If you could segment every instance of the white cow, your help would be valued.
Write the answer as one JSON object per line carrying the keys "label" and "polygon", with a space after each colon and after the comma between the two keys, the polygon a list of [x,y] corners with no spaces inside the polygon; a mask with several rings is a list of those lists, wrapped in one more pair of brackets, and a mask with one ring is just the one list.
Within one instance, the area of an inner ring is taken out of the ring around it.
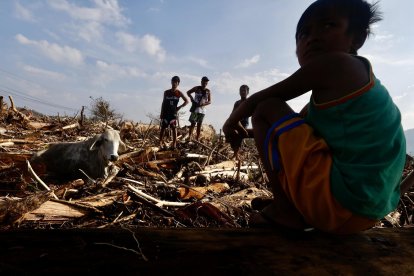
{"label": "white cow", "polygon": [[115,161],[119,159],[118,151],[122,152],[126,150],[125,144],[121,141],[120,136],[118,131],[111,129],[106,129],[102,134],[98,134],[93,137],[81,142],[68,142],[52,144],[45,150],[35,153],[30,161],[33,163],[42,163],[46,165],[47,171],[60,178],[75,179],[85,176],[78,170],[83,170],[87,175],[95,179],[108,176],[108,168],[110,161]]}

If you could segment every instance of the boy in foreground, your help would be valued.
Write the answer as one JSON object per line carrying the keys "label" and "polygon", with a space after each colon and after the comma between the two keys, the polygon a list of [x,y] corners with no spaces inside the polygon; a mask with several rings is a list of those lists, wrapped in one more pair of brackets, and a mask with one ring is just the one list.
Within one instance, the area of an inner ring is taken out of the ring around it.
{"label": "boy in foreground", "polygon": [[[229,140],[238,135],[247,135],[237,123],[243,118],[252,116],[254,138],[266,170],[274,196],[272,202],[250,218],[251,225],[276,224],[295,229],[303,229],[310,226],[326,232],[341,234],[355,233],[374,226],[377,221],[396,208],[400,195],[400,180],[405,161],[406,149],[400,113],[386,89],[374,75],[369,60],[356,54],[369,34],[369,27],[380,19],[376,4],[370,4],[363,0],[318,0],[311,4],[302,15],[296,29],[296,53],[301,67],[288,78],[252,95],[233,112],[222,127]],[[303,116],[294,112],[286,102],[309,91],[313,91]]]}

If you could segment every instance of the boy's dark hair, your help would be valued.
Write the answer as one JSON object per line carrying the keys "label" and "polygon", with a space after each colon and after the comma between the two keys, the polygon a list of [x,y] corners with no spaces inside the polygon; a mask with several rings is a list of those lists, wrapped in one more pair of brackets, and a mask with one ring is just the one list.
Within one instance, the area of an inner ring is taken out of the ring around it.
{"label": "boy's dark hair", "polygon": [[178,76],[174,76],[173,78],[172,76],[171,82],[178,81],[176,82],[180,83],[180,78]]}
{"label": "boy's dark hair", "polygon": [[239,90],[243,90],[241,89],[246,88],[247,92],[249,92],[249,86],[244,84],[240,86]]}
{"label": "boy's dark hair", "polygon": [[[304,25],[315,12],[322,14],[329,10],[332,7],[348,18],[349,24],[348,32],[361,37],[361,46],[369,34],[371,34],[370,26],[382,19],[381,12],[378,11],[378,1],[371,4],[364,0],[317,0],[310,5],[304,12],[298,22],[295,37],[298,41],[299,36],[303,31]],[[354,49],[355,53],[357,49]]]}

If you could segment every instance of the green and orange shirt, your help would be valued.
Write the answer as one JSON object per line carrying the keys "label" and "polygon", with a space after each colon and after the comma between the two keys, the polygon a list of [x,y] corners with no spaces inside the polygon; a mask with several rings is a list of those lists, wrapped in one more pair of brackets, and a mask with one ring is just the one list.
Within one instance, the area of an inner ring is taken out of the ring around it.
{"label": "green and orange shirt", "polygon": [[405,136],[402,128],[400,111],[394,103],[387,90],[374,75],[369,61],[362,57],[358,57],[365,62],[370,72],[370,80],[368,84],[343,98],[331,102],[320,104],[315,103],[311,97],[306,122],[313,127],[317,134],[323,137],[331,149],[333,162],[331,172],[331,186],[332,194],[341,205],[355,214],[374,219],[379,219],[395,209],[400,197],[400,181],[405,162],[406,152]]}

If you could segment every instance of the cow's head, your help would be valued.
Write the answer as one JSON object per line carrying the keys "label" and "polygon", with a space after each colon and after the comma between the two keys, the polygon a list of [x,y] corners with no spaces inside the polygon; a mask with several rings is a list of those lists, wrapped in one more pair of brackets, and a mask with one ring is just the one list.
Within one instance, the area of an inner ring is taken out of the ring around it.
{"label": "cow's head", "polygon": [[118,151],[123,153],[126,149],[126,145],[121,141],[120,137],[119,132],[113,129],[107,129],[101,134],[95,136],[94,141],[90,148],[91,151],[95,150],[99,150],[100,154],[108,161],[115,161],[119,159]]}

